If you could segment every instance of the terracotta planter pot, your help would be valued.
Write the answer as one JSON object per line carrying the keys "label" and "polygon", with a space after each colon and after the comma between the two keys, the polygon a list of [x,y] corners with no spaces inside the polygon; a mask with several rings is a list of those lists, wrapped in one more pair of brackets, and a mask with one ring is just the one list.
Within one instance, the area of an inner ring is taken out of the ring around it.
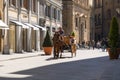
{"label": "terracotta planter pot", "polygon": [[120,50],[120,48],[117,49],[117,53],[112,53],[110,50],[110,48],[107,48],[108,54],[109,54],[109,58],[110,60],[117,59],[119,58]]}
{"label": "terracotta planter pot", "polygon": [[52,47],[43,47],[44,51],[46,55],[51,55],[52,53]]}

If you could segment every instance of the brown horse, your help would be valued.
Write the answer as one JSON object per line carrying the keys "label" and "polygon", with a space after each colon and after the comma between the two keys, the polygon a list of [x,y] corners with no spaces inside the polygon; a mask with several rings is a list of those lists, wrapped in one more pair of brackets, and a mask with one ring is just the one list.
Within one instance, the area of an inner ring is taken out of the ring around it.
{"label": "brown horse", "polygon": [[75,38],[74,38],[70,36],[64,36],[64,44],[65,46],[69,46],[71,54],[71,56],[72,58],[74,53],[75,55],[76,57],[76,50],[77,50],[76,46],[76,42]]}
{"label": "brown horse", "polygon": [[69,36],[62,36],[57,32],[56,31],[53,37],[53,44],[54,48],[53,55],[54,53],[54,58],[58,58],[59,56],[59,52],[60,54],[61,52],[60,57],[62,57],[62,53],[64,49],[63,48],[67,47],[67,49],[69,49],[71,53],[71,56],[72,58],[74,53],[76,57],[76,46],[75,39],[72,43],[73,38],[72,38]]}
{"label": "brown horse", "polygon": [[60,57],[62,57],[62,53],[63,49],[62,48],[64,44],[62,38],[61,39],[62,36],[57,32],[56,31],[53,37],[53,44],[54,48],[53,55],[54,53],[54,58],[58,58],[59,56],[59,52],[60,54],[61,52]]}

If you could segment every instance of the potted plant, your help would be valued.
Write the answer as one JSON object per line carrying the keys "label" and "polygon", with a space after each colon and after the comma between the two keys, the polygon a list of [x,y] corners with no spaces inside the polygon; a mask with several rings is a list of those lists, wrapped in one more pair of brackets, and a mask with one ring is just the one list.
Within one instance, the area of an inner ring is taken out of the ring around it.
{"label": "potted plant", "polygon": [[75,37],[75,33],[73,31],[71,34],[72,37]]}
{"label": "potted plant", "polygon": [[109,45],[108,51],[109,55],[110,60],[111,59],[118,59],[119,58],[119,54],[117,50],[118,50],[119,34],[119,28],[118,23],[116,17],[113,17],[111,22],[110,29],[108,37],[109,39],[109,43],[108,41]]}
{"label": "potted plant", "polygon": [[52,51],[53,43],[48,30],[47,31],[47,32],[42,45],[45,53],[47,55],[51,55]]}

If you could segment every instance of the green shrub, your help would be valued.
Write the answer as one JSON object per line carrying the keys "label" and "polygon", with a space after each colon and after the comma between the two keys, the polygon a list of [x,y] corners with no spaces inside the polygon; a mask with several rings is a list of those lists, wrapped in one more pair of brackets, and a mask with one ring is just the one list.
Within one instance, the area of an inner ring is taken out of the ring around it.
{"label": "green shrub", "polygon": [[53,45],[53,43],[48,30],[47,31],[47,32],[42,45],[44,47],[52,47]]}
{"label": "green shrub", "polygon": [[75,36],[75,33],[73,32],[72,31],[71,36]]}
{"label": "green shrub", "polygon": [[110,29],[108,37],[109,39],[109,45],[112,51],[116,51],[114,50],[118,47],[119,35],[119,27],[116,17],[113,17],[110,25]]}

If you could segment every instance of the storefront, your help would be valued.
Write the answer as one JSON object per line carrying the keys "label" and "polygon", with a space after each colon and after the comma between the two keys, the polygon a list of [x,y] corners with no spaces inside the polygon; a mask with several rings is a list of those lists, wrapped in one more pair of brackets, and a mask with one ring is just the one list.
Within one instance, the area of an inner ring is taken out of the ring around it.
{"label": "storefront", "polygon": [[6,30],[10,29],[9,28],[6,23],[4,23],[1,19],[0,21],[0,52],[3,53],[4,43],[4,42],[6,35]]}
{"label": "storefront", "polygon": [[27,40],[27,51],[29,52],[36,51],[40,50],[39,45],[38,47],[39,43],[38,40],[39,42],[38,38],[39,40],[39,28],[38,28],[33,25],[29,23],[23,23],[26,25],[30,27],[28,31],[26,32],[28,33]]}
{"label": "storefront", "polygon": [[40,47],[37,49],[42,49],[42,45],[46,32],[46,28],[38,25],[35,25],[38,29],[39,27],[39,31],[36,32],[39,33],[35,36],[38,36],[37,42],[37,46]]}
{"label": "storefront", "polygon": [[9,41],[10,51],[12,52],[21,53],[25,51],[26,51],[27,47],[27,31],[29,28],[29,27],[20,22],[16,21],[12,21],[11,19],[9,26],[10,26],[9,33]]}

